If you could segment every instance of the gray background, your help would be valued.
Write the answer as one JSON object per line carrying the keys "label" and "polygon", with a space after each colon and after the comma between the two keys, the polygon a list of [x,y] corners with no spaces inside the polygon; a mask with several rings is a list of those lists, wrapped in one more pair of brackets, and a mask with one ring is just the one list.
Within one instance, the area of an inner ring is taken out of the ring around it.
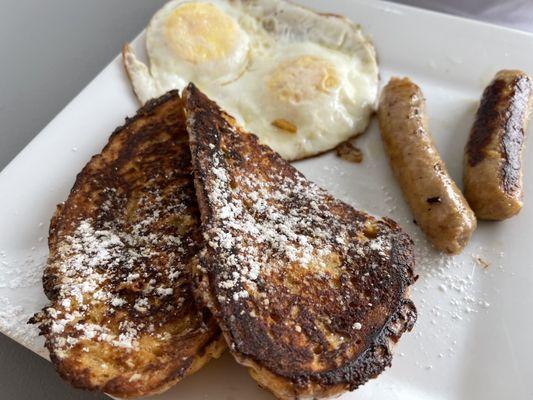
{"label": "gray background", "polygon": [[[119,51],[123,43],[133,38],[146,24],[153,13],[163,4],[165,0],[0,0],[0,170],[106,65],[110,62]],[[60,380],[49,363],[0,334],[0,400],[37,399],[41,400],[88,399],[108,399],[104,396],[76,391]],[[491,9],[483,11],[483,7],[464,7],[462,11],[457,8],[462,1],[448,0],[448,8],[443,0],[401,0],[406,3],[420,5],[471,16],[473,11],[482,12],[479,17],[496,22],[494,15],[494,0],[475,0],[486,5]],[[521,15],[529,17],[516,22],[519,27],[532,29],[533,25],[532,1],[511,0],[513,10],[519,5],[531,5],[526,13],[521,8]],[[500,23],[512,24],[500,8],[497,13],[501,18]]]}

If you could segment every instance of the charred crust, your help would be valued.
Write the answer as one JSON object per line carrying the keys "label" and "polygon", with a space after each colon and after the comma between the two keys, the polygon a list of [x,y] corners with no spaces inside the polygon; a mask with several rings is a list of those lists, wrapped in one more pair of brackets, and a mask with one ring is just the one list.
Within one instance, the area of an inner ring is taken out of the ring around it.
{"label": "charred crust", "polygon": [[505,77],[499,74],[484,91],[466,147],[467,161],[470,166],[474,167],[486,159],[488,146],[495,140],[501,161],[500,172],[501,186],[505,193],[511,193],[519,189],[520,183],[521,155],[525,135],[524,124],[527,116],[532,88],[532,82],[528,75],[521,73],[516,73],[511,77]]}
{"label": "charred crust", "polygon": [[408,287],[414,283],[416,279],[413,272],[414,258],[412,241],[405,233],[401,232],[396,223],[389,219],[385,219],[388,224],[399,231],[391,252],[391,266],[398,270],[402,284],[397,293],[397,307],[385,324],[370,341],[371,345],[358,357],[342,368],[323,374],[309,375],[310,379],[322,385],[335,385],[348,382],[350,391],[355,389],[369,380],[378,376],[386,367],[390,366],[392,359],[392,345],[398,341],[402,334],[411,330],[416,322],[417,316],[416,307],[412,301],[406,298]]}
{"label": "charred crust", "polygon": [[[95,217],[96,224],[114,220],[127,212],[125,203],[115,202],[108,208],[102,207],[104,197],[102,193],[109,188],[121,193],[126,200],[148,187],[153,182],[166,188],[176,189],[193,202],[184,204],[195,227],[189,234],[191,245],[183,251],[183,263],[198,250],[201,244],[200,232],[198,228],[199,212],[195,203],[190,152],[186,133],[182,102],[177,91],[172,91],[156,99],[150,100],[131,118],[127,118],[124,125],[115,130],[101,153],[93,157],[78,175],[67,201],[58,206],[51,222],[49,233],[49,256],[43,276],[43,288],[52,305],[44,309],[59,307],[59,284],[62,278],[58,265],[62,262],[59,250],[66,237],[72,233],[83,219]],[[184,267],[179,277],[185,282],[178,288],[185,299],[182,303],[172,295],[161,295],[156,299],[159,303],[144,314],[137,313],[131,302],[121,306],[116,313],[109,313],[105,310],[102,324],[119,323],[120,319],[114,320],[114,315],[122,313],[136,326],[146,325],[147,319],[152,317],[161,323],[161,328],[170,331],[170,325],[186,316],[191,316],[186,335],[171,337],[161,355],[157,353],[163,344],[155,350],[153,359],[140,362],[132,367],[125,364],[127,351],[115,348],[98,347],[110,344],[93,341],[91,350],[111,358],[106,361],[116,371],[106,377],[99,365],[81,362],[82,351],[80,342],[71,348],[68,354],[60,353],[55,340],[63,334],[52,331],[50,318],[43,318],[44,312],[36,314],[29,322],[39,325],[40,333],[45,336],[45,345],[50,353],[50,358],[60,375],[74,386],[82,389],[102,391],[120,397],[134,397],[157,393],[166,389],[190,372],[191,368],[196,370],[213,355],[209,352],[220,339],[221,333],[210,312],[195,306],[190,272]],[[119,289],[115,283],[111,282],[123,298],[135,298],[135,288]],[[165,234],[175,226],[167,223],[156,234]],[[163,311],[163,305],[176,304],[174,312]],[[131,374],[141,374],[141,379],[130,380]],[[159,269],[155,268],[146,274],[157,274]],[[143,348],[146,356],[153,349]],[[155,300],[149,295],[145,295],[149,302]],[[161,280],[169,280],[166,276],[161,275]],[[147,331],[139,330],[141,336]],[[165,244],[164,248],[168,250],[170,245]]]}
{"label": "charred crust", "polygon": [[[253,317],[248,302],[219,302],[217,298],[218,254],[208,248],[199,261],[208,286],[208,305],[218,321],[235,358],[246,365],[255,365],[265,369],[293,387],[296,393],[302,393],[311,386],[320,387],[326,392],[335,386],[352,390],[380,374],[391,362],[393,345],[404,332],[411,330],[416,320],[416,308],[408,297],[408,288],[417,279],[413,273],[414,261],[413,242],[394,220],[386,218],[377,220],[331,197],[326,197],[324,207],[331,207],[348,226],[369,221],[376,225],[374,237],[386,236],[391,238],[391,247],[385,261],[375,257],[365,261],[380,265],[380,270],[389,274],[380,305],[387,310],[387,315],[379,317],[380,323],[359,336],[348,334],[348,326],[354,322],[331,305],[337,319],[331,323],[331,329],[346,333],[350,338],[351,342],[332,351],[328,350],[328,342],[322,331],[315,328],[316,311],[311,308],[299,307],[298,324],[312,343],[313,347],[295,347],[291,344],[285,345],[280,338],[293,341],[291,328],[273,325],[265,318],[271,318],[274,322],[283,320],[287,316],[277,312],[277,306],[289,301],[291,305],[300,305],[303,299],[292,298],[285,293],[282,286],[271,301],[271,311],[268,317]],[[224,155],[222,163],[231,162],[234,168],[247,173],[254,173],[247,162],[252,159],[269,171],[275,171],[286,177],[303,176],[288,163],[267,147],[259,144],[255,135],[241,131],[228,116],[191,83],[183,93],[188,124],[198,200],[205,234],[209,234],[211,226],[216,223],[207,195],[213,179],[213,154],[221,151]],[[319,372],[301,367],[314,354],[329,367]],[[357,343],[357,351],[353,357],[347,358],[342,355],[352,343]],[[350,275],[339,277],[340,285],[351,286]],[[360,305],[354,296],[349,306],[356,308]],[[369,292],[372,287],[360,287],[361,292]],[[259,288],[270,283],[258,281]],[[336,361],[339,357],[343,359],[339,366]],[[359,266],[346,266],[347,270]],[[352,296],[354,292],[345,292]]]}
{"label": "charred crust", "polygon": [[[114,143],[118,135],[128,134],[131,128],[136,122],[153,115],[157,108],[172,100],[177,101],[181,99],[177,90],[172,90],[158,98],[150,100],[136,112],[135,116],[126,118],[124,124],[116,128],[110,136],[108,142],[100,154],[93,155],[86,166],[77,174],[74,185],[71,190],[71,195],[83,190],[83,188],[89,176],[93,174],[94,164],[99,162],[102,157],[102,153],[109,151],[110,146]],[[53,301],[57,292],[56,287],[57,276],[53,272],[53,268],[54,254],[56,254],[59,231],[63,228],[64,222],[63,212],[65,211],[65,202],[56,205],[56,210],[50,222],[48,241],[50,255],[47,261],[43,275],[43,288],[48,299]],[[130,154],[133,147],[133,142],[138,143],[140,139],[136,136],[124,144],[130,149],[126,153]],[[129,158],[122,156],[115,164],[127,162]],[[148,135],[142,132],[143,140],[146,140]],[[182,109],[176,112],[183,113]]]}

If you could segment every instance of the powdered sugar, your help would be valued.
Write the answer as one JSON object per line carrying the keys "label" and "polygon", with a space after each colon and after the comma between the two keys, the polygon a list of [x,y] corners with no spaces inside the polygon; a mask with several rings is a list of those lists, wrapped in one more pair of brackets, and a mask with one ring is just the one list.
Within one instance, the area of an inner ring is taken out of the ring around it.
{"label": "powdered sugar", "polygon": [[27,288],[40,284],[42,279],[42,269],[46,262],[47,252],[45,248],[39,247],[39,249],[32,248],[30,254],[24,259],[11,258],[4,254],[0,263],[0,288],[16,289]]}
{"label": "powdered sugar", "polygon": [[213,216],[213,223],[208,223],[204,230],[204,236],[209,248],[216,254],[218,287],[223,294],[219,294],[219,301],[247,299],[257,288],[256,283],[259,275],[267,275],[280,266],[295,265],[318,275],[323,275],[328,259],[334,255],[351,263],[354,259],[366,257],[372,252],[384,260],[390,250],[390,237],[384,235],[369,237],[362,235],[355,238],[356,232],[364,232],[363,219],[352,218],[348,224],[332,213],[331,207],[341,206],[339,202],[330,197],[327,192],[307,180],[301,175],[272,170],[262,178],[262,167],[248,160],[247,168],[257,171],[257,175],[239,172],[238,168],[228,172],[224,153],[209,146],[211,168],[206,172],[212,176],[206,183],[207,200]]}
{"label": "powdered sugar", "polygon": [[[154,327],[163,325],[184,304],[184,297],[190,296],[189,281],[185,264],[196,245],[186,225],[171,229],[161,221],[171,217],[178,221],[186,221],[192,218],[186,204],[191,204],[192,198],[191,187],[163,198],[160,190],[164,189],[155,184],[154,188],[144,190],[134,197],[136,211],[133,217],[121,214],[127,210],[128,198],[115,189],[107,188],[103,190],[104,198],[97,213],[90,217],[80,220],[71,232],[59,241],[59,246],[48,267],[50,272],[59,278],[54,288],[56,295],[53,306],[47,307],[39,318],[43,327],[51,333],[50,337],[58,357],[66,357],[71,349],[79,343],[87,340],[105,342],[110,345],[128,350],[136,350],[139,336],[154,331]],[[96,309],[105,309],[107,323],[91,317]],[[105,216],[110,212],[114,213],[112,220]],[[197,225],[193,218],[191,228]]]}
{"label": "powdered sugar", "polygon": [[42,340],[38,335],[38,328],[34,326],[30,326],[26,323],[32,315],[22,304],[13,305],[8,298],[2,296],[0,299],[0,325],[2,328],[2,332],[26,346],[36,350],[43,355],[45,351],[42,345]]}

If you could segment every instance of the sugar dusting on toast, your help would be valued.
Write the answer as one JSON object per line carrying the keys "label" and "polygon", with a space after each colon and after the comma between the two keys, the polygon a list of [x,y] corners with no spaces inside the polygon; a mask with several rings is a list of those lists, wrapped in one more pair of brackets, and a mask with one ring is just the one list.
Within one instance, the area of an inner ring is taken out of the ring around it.
{"label": "sugar dusting on toast", "polygon": [[[321,270],[330,254],[337,254],[345,263],[353,263],[356,258],[366,257],[369,252],[379,252],[382,257],[388,257],[391,242],[381,237],[367,237],[359,234],[358,240],[349,240],[355,233],[364,231],[364,220],[354,220],[353,226],[348,226],[334,217],[323,201],[333,201],[326,191],[309,182],[302,175],[274,176],[275,170],[270,177],[271,181],[262,180],[243,174],[233,175],[234,181],[230,182],[227,172],[222,166],[224,157],[223,151],[219,149],[212,152],[213,167],[210,172],[217,177],[210,182],[211,186],[207,191],[210,205],[214,211],[213,219],[218,223],[207,228],[204,237],[210,247],[221,254],[219,268],[225,269],[224,278],[218,284],[221,289],[227,290],[229,295],[235,300],[248,297],[248,290],[257,291],[255,281],[260,273],[268,274],[273,265],[270,261],[274,258],[279,261],[278,267],[290,262],[304,269],[314,268],[310,264],[318,266],[315,272],[327,279],[326,270]],[[285,205],[297,203],[297,207],[287,210]],[[259,169],[259,164],[251,167]]]}
{"label": "sugar dusting on toast", "polygon": [[408,288],[414,281],[413,267],[414,261],[412,241],[393,220],[377,219],[334,198],[307,179],[271,149],[258,143],[257,138],[238,127],[233,119],[191,84],[184,93],[196,188],[201,214],[205,246],[199,257],[199,266],[195,269],[203,300],[215,316],[237,361],[251,368],[253,378],[281,398],[314,398],[331,396],[348,389],[353,389],[382,372],[392,361],[392,345],[404,332],[411,329],[416,319],[416,309],[408,297]]}
{"label": "sugar dusting on toast", "polygon": [[[181,260],[186,248],[196,246],[191,237],[183,237],[176,232],[168,234],[159,231],[155,226],[160,218],[171,216],[180,221],[189,214],[184,202],[194,200],[182,198],[188,193],[176,193],[164,208],[160,206],[166,202],[154,189],[147,197],[141,197],[137,205],[147,217],[139,216],[139,222],[126,228],[127,224],[122,217],[107,221],[101,215],[80,221],[73,234],[66,237],[59,250],[58,274],[64,276],[57,289],[57,301],[60,307],[46,309],[51,331],[57,335],[57,349],[69,349],[83,339],[102,341],[114,346],[133,349],[138,345],[137,340],[140,332],[152,332],[155,339],[164,339],[163,334],[156,332],[158,327],[166,322],[159,313],[161,308],[171,314],[183,304],[187,296],[187,285],[182,276],[187,269]],[[125,311],[133,315],[131,319],[124,319],[117,332],[113,332],[103,324],[96,324],[85,319],[83,313],[99,304],[105,304],[106,312],[112,314]],[[109,197],[102,205],[103,212],[124,205],[125,200],[113,189],[108,189],[103,192]],[[163,271],[154,270],[150,264],[165,257],[169,266]]]}
{"label": "sugar dusting on toast", "polygon": [[110,140],[101,153],[93,157],[79,174],[67,200],[59,206],[51,222],[49,238],[49,256],[43,277],[44,290],[51,303],[30,321],[38,324],[53,363],[61,376],[77,387],[105,392],[118,397],[136,397],[162,392],[188,374],[197,370],[210,359],[219,356],[224,348],[219,329],[208,310],[195,304],[190,263],[201,247],[198,209],[191,172],[190,154],[181,99],[175,90],[157,99],[149,102],[112,134]]}

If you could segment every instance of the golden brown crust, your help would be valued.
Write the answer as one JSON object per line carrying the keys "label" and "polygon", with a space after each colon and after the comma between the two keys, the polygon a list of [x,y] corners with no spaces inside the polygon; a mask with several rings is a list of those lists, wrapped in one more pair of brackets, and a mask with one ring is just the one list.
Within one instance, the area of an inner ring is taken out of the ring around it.
{"label": "golden brown crust", "polygon": [[523,193],[522,182],[522,154],[525,133],[533,99],[531,78],[525,73],[517,70],[502,70],[497,73],[494,79],[484,91],[465,150],[464,178],[465,195],[476,214],[480,219],[499,220],[508,218],[516,214],[521,210]]}
{"label": "golden brown crust", "polygon": [[392,78],[383,90],[378,113],[381,134],[391,167],[401,187],[405,199],[411,209],[416,222],[428,238],[437,249],[451,253],[459,253],[468,242],[477,225],[475,217],[467,202],[451,177],[433,142],[428,126],[424,97],[419,87],[407,78]]}
{"label": "golden brown crust", "polygon": [[190,263],[200,246],[199,216],[191,174],[190,151],[184,125],[183,105],[178,93],[174,91],[148,103],[136,115],[115,131],[101,153],[93,157],[79,175],[66,202],[59,206],[51,222],[49,241],[50,254],[43,278],[44,289],[51,303],[32,321],[39,324],[53,363],[61,376],[76,387],[104,392],[121,397],[136,397],[164,391],[182,378],[198,369],[212,357],[218,357],[224,348],[223,338],[209,311],[196,306],[193,295]]}
{"label": "golden brown crust", "polygon": [[416,309],[407,296],[408,288],[415,280],[412,269],[414,262],[412,241],[393,220],[378,220],[337,200],[310,182],[272,150],[259,144],[256,137],[239,129],[234,120],[190,84],[184,94],[197,193],[206,248],[201,253],[195,270],[199,295],[215,316],[237,361],[249,367],[253,378],[280,398],[323,397],[354,389],[383,371],[392,362],[391,344],[397,341],[403,332],[411,329],[416,319]]}

